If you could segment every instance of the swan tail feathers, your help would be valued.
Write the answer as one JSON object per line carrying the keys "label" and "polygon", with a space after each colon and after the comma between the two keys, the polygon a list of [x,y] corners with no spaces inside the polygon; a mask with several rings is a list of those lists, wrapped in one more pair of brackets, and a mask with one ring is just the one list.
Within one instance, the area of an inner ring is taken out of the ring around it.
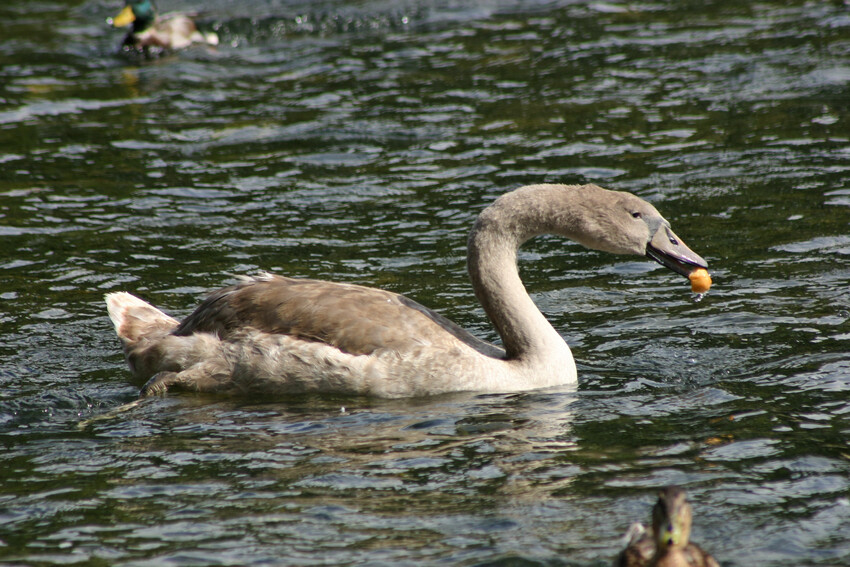
{"label": "swan tail feathers", "polygon": [[136,380],[143,384],[151,379],[142,391],[143,396],[162,393],[173,387],[197,391],[215,391],[218,383],[228,376],[231,368],[222,356],[220,341],[213,333],[194,333],[188,336],[177,336],[172,333],[180,326],[178,321],[146,302],[126,292],[113,292],[105,296],[109,316],[122,343],[127,363]]}
{"label": "swan tail feathers", "polygon": [[178,326],[179,322],[148,303],[126,292],[114,292],[106,295],[105,299],[109,316],[121,341],[127,346],[133,345],[144,338],[168,334]]}

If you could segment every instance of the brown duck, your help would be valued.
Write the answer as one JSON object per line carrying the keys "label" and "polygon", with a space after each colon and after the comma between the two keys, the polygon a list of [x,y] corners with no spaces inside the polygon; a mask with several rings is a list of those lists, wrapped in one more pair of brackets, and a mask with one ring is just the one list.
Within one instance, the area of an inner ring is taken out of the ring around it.
{"label": "brown duck", "polygon": [[652,528],[648,531],[641,526],[637,529],[627,547],[619,555],[614,563],[614,567],[720,567],[719,563],[707,552],[694,543],[689,542],[692,518],[691,505],[687,502],[685,491],[677,486],[669,486],[659,492],[658,499],[652,510]]}

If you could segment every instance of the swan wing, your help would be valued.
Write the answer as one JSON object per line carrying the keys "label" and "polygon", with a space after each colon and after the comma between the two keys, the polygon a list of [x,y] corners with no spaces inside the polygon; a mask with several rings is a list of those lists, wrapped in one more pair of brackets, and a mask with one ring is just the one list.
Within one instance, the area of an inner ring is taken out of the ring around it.
{"label": "swan wing", "polygon": [[425,347],[450,350],[460,341],[486,355],[501,358],[504,354],[502,349],[475,337],[446,318],[410,299],[392,292],[350,284],[304,279],[297,279],[263,273],[253,277],[245,278],[238,284],[212,292],[193,313],[180,323],[174,334],[182,337],[196,333],[213,333],[225,340],[247,328],[253,328],[266,333],[286,335],[331,345],[346,353],[368,355],[380,350],[407,352]]}

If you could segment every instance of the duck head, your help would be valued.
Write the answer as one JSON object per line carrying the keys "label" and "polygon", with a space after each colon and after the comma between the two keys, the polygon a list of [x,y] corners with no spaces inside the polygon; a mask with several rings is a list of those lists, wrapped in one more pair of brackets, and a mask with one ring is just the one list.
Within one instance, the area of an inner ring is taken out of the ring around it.
{"label": "duck head", "polygon": [[127,0],[125,7],[112,21],[113,27],[124,27],[131,24],[133,25],[133,32],[139,32],[145,30],[153,24],[156,18],[156,10],[151,0]]}

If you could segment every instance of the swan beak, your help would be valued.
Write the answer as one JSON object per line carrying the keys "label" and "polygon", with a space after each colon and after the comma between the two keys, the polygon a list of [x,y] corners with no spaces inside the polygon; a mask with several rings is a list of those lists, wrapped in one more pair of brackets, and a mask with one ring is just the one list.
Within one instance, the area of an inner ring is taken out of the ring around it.
{"label": "swan beak", "polygon": [[682,240],[678,238],[665,221],[658,228],[646,248],[646,255],[662,265],[686,277],[697,268],[707,268],[707,262],[701,257],[687,247]]}
{"label": "swan beak", "polygon": [[112,22],[112,25],[117,28],[126,26],[134,22],[136,18],[131,6],[127,5],[123,9],[114,19]]}

